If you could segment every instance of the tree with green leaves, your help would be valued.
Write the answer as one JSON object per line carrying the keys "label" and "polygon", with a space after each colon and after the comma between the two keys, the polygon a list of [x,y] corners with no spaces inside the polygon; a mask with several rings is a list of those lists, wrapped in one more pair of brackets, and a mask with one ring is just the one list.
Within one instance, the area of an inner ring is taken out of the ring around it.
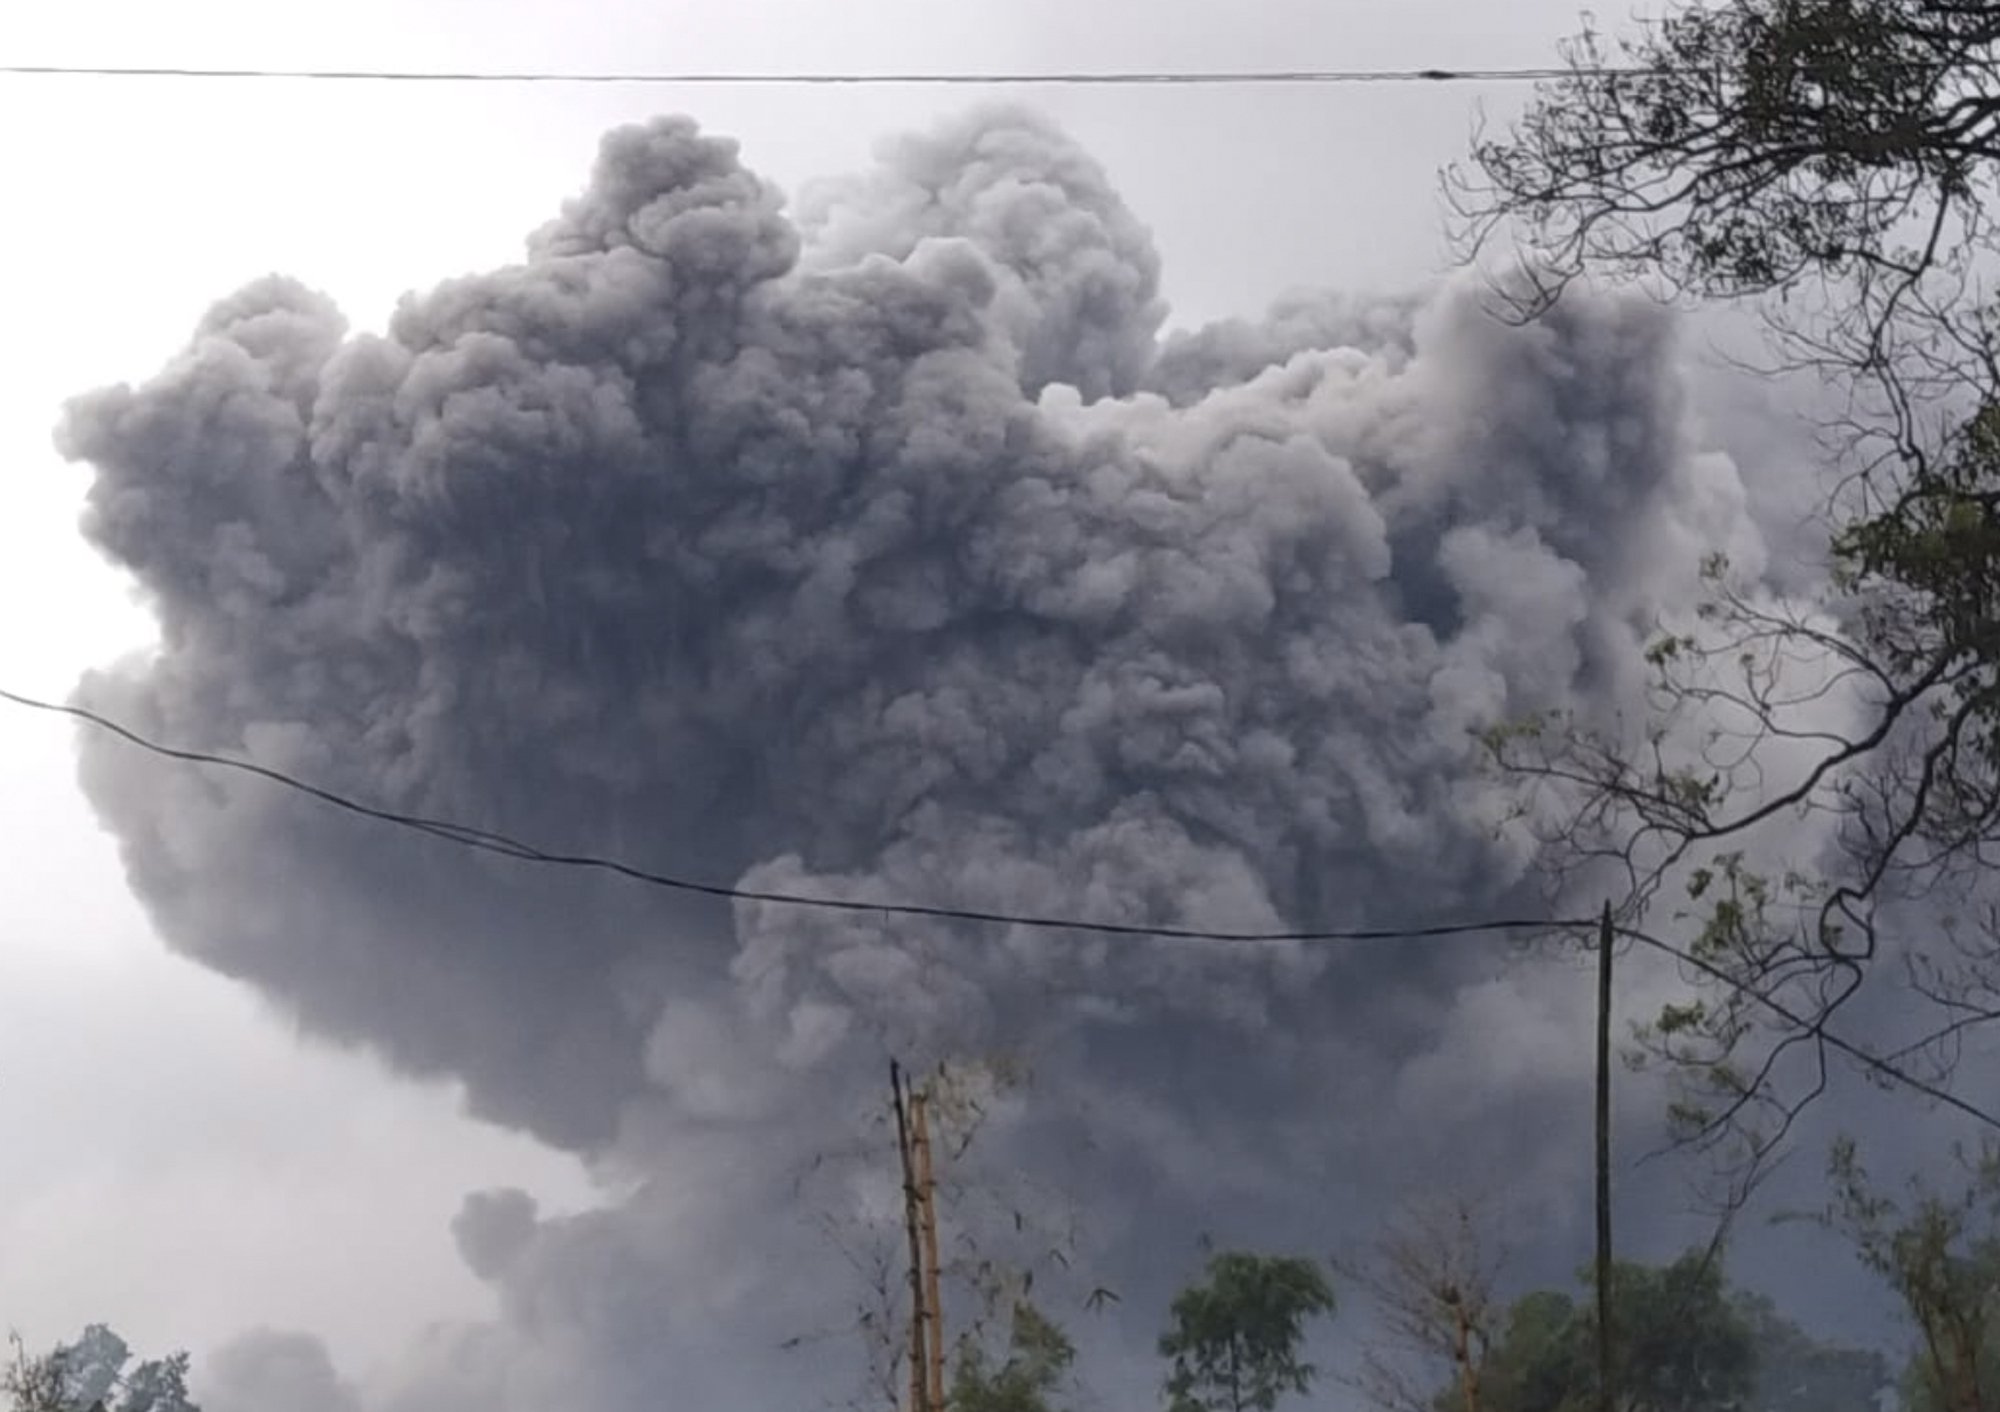
{"label": "tree with green leaves", "polygon": [[1005,1358],[993,1367],[979,1339],[971,1337],[962,1340],[948,1405],[955,1412],[1055,1412],[1055,1400],[1070,1372],[1076,1354],[1064,1331],[1024,1299],[1014,1305]]}
{"label": "tree with green leaves", "polygon": [[0,1392],[5,1392],[9,1412],[67,1412],[68,1384],[59,1352],[40,1356],[30,1356],[17,1334],[11,1337],[11,1355],[4,1377],[0,1379]]}
{"label": "tree with green leaves", "polygon": [[[1714,555],[1702,566],[1709,596],[1687,621],[1662,624],[1648,656],[1656,678],[1648,718],[1610,722],[1559,716],[1496,724],[1487,741],[1496,763],[1525,783],[1523,806],[1558,869],[1621,876],[1618,917],[1628,939],[1681,954],[1697,990],[1663,1009],[1642,1035],[1642,1050],[1685,1082],[1674,1113],[1686,1139],[1731,1154],[1727,1200],[1740,1203],[1796,1117],[1842,1059],[1991,1122],[2000,1116],[1948,1091],[1950,1068],[1967,1029],[2000,1018],[2000,912],[1983,893],[1985,863],[2000,837],[2000,309],[1983,284],[2000,249],[2000,6],[1946,0],[1687,0],[1617,40],[1586,30],[1516,123],[1478,136],[1470,163],[1450,177],[1469,256],[1515,239],[1522,270],[1498,280],[1509,316],[1543,318],[1578,278],[1637,279],[1677,298],[1750,302],[1765,319],[1773,368],[1811,370],[1835,395],[1826,419],[1825,582],[1807,601],[1787,601]],[[1855,1044],[1838,1023],[1864,986],[1907,984],[1909,1027],[1882,1053]],[[1914,896],[1946,899],[1949,916],[1926,934],[1883,934],[1886,904]]]}
{"label": "tree with green leaves", "polygon": [[1748,1406],[1756,1412],[1878,1412],[1881,1395],[1895,1384],[1888,1358],[1878,1350],[1822,1343],[1782,1314],[1767,1296],[1738,1292],[1734,1304],[1749,1328],[1756,1355],[1755,1383]]}
{"label": "tree with green leaves", "polygon": [[[1611,1306],[1618,1344],[1616,1405],[1624,1412],[1876,1412],[1879,1395],[1893,1383],[1881,1353],[1819,1342],[1781,1314],[1767,1297],[1727,1288],[1716,1251],[1697,1249],[1663,1266],[1621,1263],[1614,1267]],[[1587,1412],[1597,1405],[1596,1324],[1595,1303],[1553,1289],[1525,1294],[1506,1308],[1478,1372],[1483,1412]],[[1455,1377],[1431,1398],[1431,1412],[1465,1412],[1465,1386]]]}
{"label": "tree with green leaves", "polygon": [[1904,1403],[1909,1412],[1989,1412],[2000,1407],[2000,1148],[1990,1145],[1960,1159],[1965,1178],[1958,1190],[1946,1192],[1921,1179],[1912,1179],[1906,1200],[1886,1195],[1870,1179],[1851,1140],[1835,1144],[1830,1161],[1833,1195],[1817,1219],[1850,1240],[1859,1258],[1895,1291],[1917,1335],[1917,1346],[1904,1375]]}
{"label": "tree with green leaves", "polygon": [[184,1351],[134,1364],[128,1344],[103,1325],[90,1325],[76,1341],[32,1357],[16,1338],[10,1363],[0,1381],[0,1389],[8,1398],[9,1412],[200,1412],[189,1396],[186,1383],[190,1359]]}
{"label": "tree with green leaves", "polygon": [[[1591,1404],[1595,1383],[1592,1325],[1585,1323],[1585,1313],[1569,1294],[1544,1289],[1524,1295],[1507,1307],[1499,1338],[1482,1361],[1479,1372],[1484,1407],[1494,1412],[1580,1412]],[[1460,1412],[1462,1389],[1454,1384],[1439,1391],[1432,1403],[1437,1412]]]}
{"label": "tree with green leaves", "polygon": [[1173,1364],[1166,1386],[1172,1412],[1270,1412],[1286,1392],[1307,1393],[1318,1370],[1300,1357],[1307,1320],[1332,1314],[1336,1305],[1332,1288],[1318,1265],[1309,1259],[1228,1252],[1209,1258],[1205,1281],[1186,1288],[1172,1301],[1169,1330],[1159,1339],[1159,1352]]}
{"label": "tree with green leaves", "polygon": [[[1529,311],[1547,306],[1570,280],[1595,273],[1637,279],[1698,299],[1791,296],[1793,317],[1772,311],[1784,352],[1845,377],[1882,375],[1904,353],[1954,353],[1928,372],[1963,382],[1992,342],[1985,309],[1971,299],[1976,261],[2000,248],[1988,198],[2000,169],[2000,12],[1979,0],[1729,0],[1714,4],[1681,3],[1619,41],[1590,28],[1566,46],[1562,76],[1542,86],[1524,116],[1504,132],[1478,136],[1469,167],[1453,174],[1451,189],[1475,249],[1506,233],[1523,237],[1534,256]],[[1914,390],[1924,370],[1907,362],[1894,370]]]}
{"label": "tree with green leaves", "polygon": [[[1614,1266],[1610,1302],[1617,1341],[1616,1381],[1617,1405],[1626,1412],[1740,1412],[1753,1390],[1757,1352],[1751,1325],[1726,1290],[1716,1258],[1698,1249],[1662,1267],[1622,1262]],[[1596,1305],[1556,1291],[1538,1291],[1521,1298],[1509,1309],[1502,1336],[1489,1355],[1480,1380],[1488,1412],[1580,1412],[1597,1405]],[[1460,1408],[1456,1389],[1446,1389],[1436,1401],[1440,1412]]]}
{"label": "tree with green leaves", "polygon": [[[1016,1165],[988,1157],[978,1140],[995,1110],[1025,1098],[1033,1078],[1023,1063],[1005,1053],[940,1060],[916,1078],[927,1100],[937,1206],[950,1222],[951,1237],[940,1256],[940,1285],[946,1317],[942,1335],[961,1361],[974,1349],[983,1372],[1015,1355],[1006,1342],[1020,1332],[1019,1312],[1033,1294],[1063,1287],[1077,1241],[1073,1201]],[[797,1191],[823,1237],[853,1271],[858,1301],[849,1318],[795,1333],[779,1346],[797,1352],[857,1336],[862,1361],[857,1381],[843,1405],[858,1409],[902,1406],[909,1377],[914,1296],[894,1103],[886,1100],[866,1113],[850,1145],[814,1154],[797,1172]],[[855,1192],[880,1183],[888,1201],[856,1204]]]}
{"label": "tree with green leaves", "polygon": [[[1787,1318],[1764,1296],[1727,1289],[1709,1253],[1696,1250],[1663,1267],[1621,1264],[1614,1275],[1613,1319],[1620,1336],[1618,1407],[1630,1412],[1876,1412],[1880,1395],[1894,1383],[1882,1353],[1820,1342]],[[1585,1412],[1596,1405],[1595,1306],[1561,1291],[1542,1290],[1524,1295],[1507,1308],[1498,1338],[1483,1361],[1479,1382],[1486,1412]],[[1432,1398],[1433,1412],[1464,1412],[1463,1388],[1455,1381]]]}

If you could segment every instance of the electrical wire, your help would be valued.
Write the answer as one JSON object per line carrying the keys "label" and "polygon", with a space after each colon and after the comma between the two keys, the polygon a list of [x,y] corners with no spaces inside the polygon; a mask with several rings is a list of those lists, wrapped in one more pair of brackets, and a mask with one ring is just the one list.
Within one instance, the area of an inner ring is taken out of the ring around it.
{"label": "electrical wire", "polygon": [[525,862],[606,872],[651,887],[727,900],[831,911],[1003,925],[1134,938],[1247,944],[1376,942],[1430,940],[1489,933],[1595,927],[1594,919],[1496,918],[1423,926],[1314,931],[1237,931],[1087,920],[1081,918],[891,901],[875,901],[731,886],[666,874],[602,855],[551,851],[508,835],[445,820],[373,806],[254,761],[163,744],[86,707],[43,700],[0,688],[0,699],[21,707],[71,717],[150,753],[173,760],[243,773],[297,792],[339,810],[473,849]]}
{"label": "electrical wire", "polygon": [[[304,795],[336,809],[472,849],[531,863],[607,872],[647,886],[727,900],[827,911],[1004,925],[1135,938],[1241,944],[1410,942],[1506,932],[1592,930],[1601,924],[1594,918],[1492,918],[1424,926],[1310,931],[1235,931],[1094,921],[1078,918],[888,901],[870,901],[795,892],[742,888],[673,876],[600,855],[552,852],[507,835],[449,821],[373,806],[254,761],[166,745],[85,706],[47,701],[0,687],[0,699],[26,709],[70,717],[161,758],[245,774]],[[1912,1074],[1874,1052],[1796,1014],[1778,1000],[1679,947],[1637,929],[1619,925],[1616,934],[1697,969],[1751,999],[1880,1076],[1899,1083],[1998,1131],[2000,1117]]]}
{"label": "electrical wire", "polygon": [[1799,1038],[1814,1038],[1854,1061],[1865,1070],[1882,1078],[1905,1086],[1988,1127],[2000,1131],[2000,1117],[1938,1085],[1919,1078],[1876,1052],[1842,1037],[1827,1026],[1803,1016],[1773,996],[1743,982],[1715,964],[1641,930],[1626,926],[1615,926],[1615,934],[1664,955],[1736,990],[1790,1024]]}
{"label": "electrical wire", "polygon": [[282,80],[397,83],[738,86],[966,86],[985,87],[1302,86],[1548,82],[1581,75],[1644,77],[1668,72],[1650,67],[1550,67],[1424,68],[1364,70],[1311,69],[1119,71],[1115,70],[923,72],[865,71],[833,72],[789,71],[735,72],[681,71],[399,70],[360,68],[0,63],[0,76],[28,78],[138,78],[198,80]]}

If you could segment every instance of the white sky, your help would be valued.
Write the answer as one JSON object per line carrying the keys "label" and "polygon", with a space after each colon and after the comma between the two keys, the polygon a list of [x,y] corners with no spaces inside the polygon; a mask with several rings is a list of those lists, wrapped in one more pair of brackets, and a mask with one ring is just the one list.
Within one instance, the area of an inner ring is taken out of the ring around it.
{"label": "white sky", "polygon": [[[478,1310],[483,1291],[456,1264],[446,1225],[466,1190],[518,1183],[565,1207],[589,1198],[575,1164],[457,1116],[454,1092],[397,1080],[366,1059],[306,1046],[245,992],[164,952],[125,890],[112,847],[77,796],[66,724],[6,709],[0,724],[0,1025],[0,1322],[41,1343],[108,1320],[143,1350],[208,1347],[255,1323],[319,1331],[343,1368],[362,1373],[426,1319]],[[743,139],[750,163],[787,187],[859,166],[874,140],[974,100],[966,90],[698,90],[380,86],[0,79],[0,269],[8,274],[0,375],[0,685],[59,699],[85,668],[145,641],[148,623],[74,533],[84,474],[55,457],[48,436],[63,397],[105,382],[145,376],[182,341],[209,301],[272,269],[331,291],[357,324],[378,324],[401,289],[515,257],[522,237],[580,185],[599,132],[613,123],[678,108]],[[1548,0],[952,0],[700,0],[359,0],[318,8],[222,0],[71,0],[9,7],[0,22],[0,56],[10,61],[133,64],[742,69],[1393,67],[1547,63],[1575,8]],[[1394,288],[1442,267],[1435,170],[1464,150],[1475,89],[1421,88],[1033,91],[1103,162],[1162,246],[1177,323],[1257,310],[1292,285]]]}

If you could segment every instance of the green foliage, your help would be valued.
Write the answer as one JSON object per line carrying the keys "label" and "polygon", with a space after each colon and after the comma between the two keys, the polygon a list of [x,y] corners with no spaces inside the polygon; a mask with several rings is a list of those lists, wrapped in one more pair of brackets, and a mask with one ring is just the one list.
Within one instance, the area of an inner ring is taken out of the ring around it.
{"label": "green foliage", "polygon": [[1055,1398],[1074,1360],[1074,1348],[1064,1332],[1025,1300],[1013,1308],[1007,1355],[998,1368],[989,1368],[984,1350],[974,1340],[963,1343],[948,1404],[955,1412],[1053,1412]]}
{"label": "green foliage", "polygon": [[1752,1385],[1756,1355],[1750,1328],[1725,1295],[1719,1263],[1691,1253],[1664,1267],[1620,1266],[1614,1274],[1613,1316],[1619,1363],[1616,1370],[1622,1401],[1657,1412],[1696,1412],[1700,1409],[1728,1409],[1740,1405]]}
{"label": "green foliage", "polygon": [[[1638,1412],[1738,1412],[1754,1387],[1756,1352],[1753,1325],[1725,1291],[1718,1267],[1697,1252],[1662,1267],[1623,1263],[1614,1267],[1611,1300],[1617,1359],[1614,1372],[1620,1406]],[[1503,1335],[1480,1370],[1485,1412],[1585,1412],[1596,1404],[1597,1386],[1595,1300],[1579,1301],[1553,1290],[1524,1296],[1511,1307]],[[1438,1398],[1439,1412],[1458,1412],[1458,1393],[1449,1389]]]}
{"label": "green foliage", "polygon": [[[1891,618],[1879,610],[1868,620],[1875,642],[1903,673],[1930,670],[1935,665],[1975,669],[1961,680],[1962,688],[1979,695],[1971,710],[1990,727],[2000,712],[1991,678],[1980,670],[2000,663],[2000,520],[2000,406],[1990,404],[1963,426],[1948,454],[1918,466],[1887,505],[1844,526],[1833,547],[1852,595],[1888,595],[1901,600],[1901,611]],[[1982,737],[1989,761],[1992,742]],[[1919,630],[1910,630],[1912,608]]]}
{"label": "green foliage", "polygon": [[1848,1235],[1863,1263],[1883,1278],[1901,1299],[1918,1335],[1917,1350],[1904,1375],[1904,1401],[1910,1412],[1980,1412],[2000,1399],[2000,1150],[1989,1147],[1964,1163],[1968,1178],[1961,1189],[1948,1195],[1913,1181],[1907,1203],[1881,1194],[1870,1181],[1850,1140],[1836,1143],[1829,1163],[1834,1193],[1820,1221]]}
{"label": "green foliage", "polygon": [[1680,1004],[1669,1002],[1663,1004],[1654,1028],[1662,1036],[1671,1036],[1698,1028],[1706,1017],[1707,1009],[1705,1002],[1698,1000]]}
{"label": "green foliage", "polygon": [[184,1351],[132,1365],[128,1344],[103,1325],[92,1325],[75,1341],[38,1356],[29,1356],[16,1339],[13,1356],[0,1385],[8,1400],[9,1412],[200,1412],[189,1397],[186,1382],[190,1359]]}
{"label": "green foliage", "polygon": [[12,1341],[12,1353],[4,1378],[0,1378],[0,1391],[5,1393],[9,1412],[70,1412],[65,1397],[66,1381],[60,1352],[34,1357],[29,1356],[16,1335]]}
{"label": "green foliage", "polygon": [[1877,1412],[1879,1396],[1894,1383],[1887,1358],[1879,1351],[1821,1344],[1776,1310],[1775,1304],[1762,1295],[1738,1294],[1736,1308],[1749,1326],[1756,1353],[1756,1378],[1751,1403],[1756,1412]]}
{"label": "green foliage", "polygon": [[[1831,531],[1831,581],[1807,600],[1768,582],[1734,585],[1720,555],[1704,560],[1700,630],[1665,621],[1645,651],[1654,678],[1646,722],[1567,737],[1488,734],[1488,753],[1535,791],[1534,827],[1553,869],[1583,870],[1611,860],[1632,870],[1620,917],[1643,915],[1675,869],[1694,869],[1684,914],[1698,984],[1716,996],[1702,1015],[1664,1014],[1646,1037],[1693,1082],[1677,1108],[1683,1139],[1735,1156],[1729,1182],[1739,1195],[1822,1085],[1820,1067],[1779,1061],[1824,1051],[1827,1022],[1879,968],[1878,899],[1978,885],[2000,837],[2000,305],[1987,278],[2000,241],[2000,5],[1984,0],[1670,0],[1611,39],[1589,23],[1516,122],[1482,133],[1454,185],[1468,255],[1505,243],[1526,257],[1498,292],[1521,320],[1546,316],[1576,280],[1606,276],[1694,300],[1756,298],[1776,368],[1816,373],[1828,386],[1825,523]],[[1966,1015],[2000,994],[2000,951],[1991,928],[1967,947],[1918,937],[1904,953],[1939,1021],[1876,1077],[1937,1089],[1904,1060],[1916,1053],[1954,1065]],[[1797,818],[1833,820],[1832,846],[1814,852],[1812,884],[1754,876],[1739,864],[1788,851]]]}
{"label": "green foliage", "polygon": [[1656,640],[1648,646],[1644,655],[1649,664],[1662,668],[1680,657],[1683,653],[1693,651],[1698,645],[1696,639],[1686,635],[1668,634]]}
{"label": "green foliage", "polygon": [[1335,1302],[1331,1286],[1315,1262],[1298,1258],[1222,1252],[1208,1261],[1206,1283],[1187,1287],[1172,1301],[1170,1328],[1158,1343],[1161,1354],[1173,1361],[1166,1389],[1174,1412],[1270,1412],[1285,1392],[1307,1393],[1317,1370],[1299,1357],[1306,1320],[1333,1313]]}
{"label": "green foliage", "polygon": [[[1538,1291],[1522,1297],[1509,1309],[1502,1337],[1479,1371],[1486,1412],[1552,1412],[1577,1405],[1595,1383],[1590,1361],[1588,1331],[1572,1298],[1557,1291]],[[1439,1412],[1461,1412],[1457,1388],[1443,1392],[1438,1399]]]}
{"label": "green foliage", "polygon": [[1520,744],[1541,742],[1562,724],[1560,713],[1550,710],[1496,723],[1474,732],[1475,738],[1487,755],[1497,762],[1506,760],[1510,748]]}
{"label": "green foliage", "polygon": [[[1904,251],[1909,223],[1941,207],[1946,236],[1976,240],[1978,187],[2000,148],[2000,114],[1980,90],[2000,28],[1991,6],[1906,0],[1728,0],[1679,6],[1615,45],[1589,31],[1569,47],[1570,73],[1544,89],[1512,129],[1475,145],[1475,174],[1458,178],[1461,210],[1478,238],[1503,217],[1523,221],[1563,275],[1590,266],[1665,277],[1688,293],[1716,297],[1786,290],[1809,279],[1873,274]],[[1942,264],[1958,251],[1947,241],[1929,257]]]}

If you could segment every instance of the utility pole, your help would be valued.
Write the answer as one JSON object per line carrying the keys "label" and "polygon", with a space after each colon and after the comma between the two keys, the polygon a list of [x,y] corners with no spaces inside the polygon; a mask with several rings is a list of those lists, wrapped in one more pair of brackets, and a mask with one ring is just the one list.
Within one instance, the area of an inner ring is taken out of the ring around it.
{"label": "utility pole", "polygon": [[923,1203],[916,1171],[910,1108],[901,1067],[893,1058],[891,1062],[892,1095],[903,1181],[905,1223],[909,1258],[909,1279],[912,1307],[909,1354],[910,1412],[939,1412],[930,1397],[932,1385],[928,1370],[928,1341],[926,1335],[927,1302],[924,1276]]}
{"label": "utility pole", "polygon": [[1459,1370],[1465,1412],[1480,1412],[1479,1377],[1473,1359],[1471,1317],[1467,1310],[1464,1296],[1456,1284],[1448,1284],[1443,1291],[1444,1301],[1451,1310],[1454,1318],[1453,1341],[1453,1356]]}
{"label": "utility pole", "polygon": [[1595,1150],[1596,1279],[1598,1384],[1598,1412],[1614,1412],[1614,1342],[1612,1324],[1612,1229],[1610,1167],[1610,1032],[1611,1026],[1614,930],[1610,902],[1604,902],[1599,935],[1596,1033]]}
{"label": "utility pole", "polygon": [[918,1089],[911,1101],[912,1144],[918,1195],[925,1308],[923,1322],[928,1335],[929,1412],[943,1412],[946,1402],[944,1387],[945,1364],[941,1299],[941,1276],[935,1195],[936,1187],[928,1116],[931,1098],[927,1089]]}

